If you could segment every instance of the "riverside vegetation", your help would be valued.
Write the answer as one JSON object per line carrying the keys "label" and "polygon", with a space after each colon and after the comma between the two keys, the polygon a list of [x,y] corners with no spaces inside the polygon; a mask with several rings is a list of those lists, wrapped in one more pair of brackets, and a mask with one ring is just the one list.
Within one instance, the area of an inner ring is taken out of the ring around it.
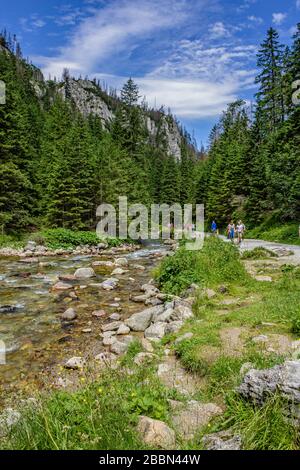
{"label": "riverside vegetation", "polygon": [[[272,269],[267,265],[255,265],[263,258],[242,261],[237,248],[216,238],[205,239],[204,249],[198,252],[190,252],[181,247],[170,257],[166,257],[154,273],[157,285],[171,300],[174,293],[193,303],[193,312],[177,332],[167,334],[151,345],[151,353],[145,353],[145,344],[139,336],[130,344],[126,353],[115,362],[108,364],[96,374],[91,363],[76,371],[79,376],[79,383],[76,389],[44,393],[22,408],[20,419],[1,442],[2,448],[28,449],[124,449],[167,448],[196,449],[211,448],[211,436],[236,448],[253,449],[298,449],[300,445],[298,427],[286,417],[288,406],[285,396],[271,392],[262,404],[256,404],[244,398],[237,390],[249,369],[268,369],[281,364],[293,355],[295,361],[300,353],[298,339],[300,334],[299,309],[300,267],[287,264],[288,256],[272,258]],[[148,440],[137,429],[142,415],[166,424],[169,433],[175,428],[174,439],[162,431],[160,442]],[[273,282],[259,282],[248,273],[250,266],[262,272],[262,268],[272,273]],[[202,423],[185,424],[193,422],[192,415],[198,407],[213,407]],[[170,385],[163,366],[175,360],[174,380]],[[174,409],[178,408],[185,410],[174,416]],[[178,373],[183,367],[185,380]],[[187,433],[182,436],[181,429],[187,427]],[[266,263],[270,259],[267,252]]]}

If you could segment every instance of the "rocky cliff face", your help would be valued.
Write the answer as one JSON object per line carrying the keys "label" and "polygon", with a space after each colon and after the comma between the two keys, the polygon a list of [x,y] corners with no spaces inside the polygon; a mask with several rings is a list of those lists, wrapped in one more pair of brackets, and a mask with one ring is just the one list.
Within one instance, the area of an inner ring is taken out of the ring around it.
{"label": "rocky cliff face", "polygon": [[94,83],[88,80],[75,80],[70,78],[65,82],[63,84],[59,91],[64,99],[69,99],[73,101],[79,110],[84,116],[88,116],[89,114],[93,114],[101,118],[101,119],[105,128],[111,122],[114,116],[112,112],[108,107],[104,100],[100,97],[99,88]]}
{"label": "rocky cliff face", "polygon": [[[114,117],[114,113],[105,100],[105,94],[93,81],[79,79],[79,80],[69,78],[64,82],[62,83],[59,89],[59,92],[64,99],[72,100],[81,113],[85,116],[92,114],[99,116],[103,123],[104,128],[108,128],[110,123]],[[175,121],[170,119],[162,115],[160,125],[160,131],[163,132],[166,138],[168,151],[169,155],[173,155],[176,160],[180,160],[181,156],[181,146],[182,136],[178,127]],[[148,116],[145,116],[145,121],[151,140],[155,141],[158,131],[158,126],[156,122]]]}

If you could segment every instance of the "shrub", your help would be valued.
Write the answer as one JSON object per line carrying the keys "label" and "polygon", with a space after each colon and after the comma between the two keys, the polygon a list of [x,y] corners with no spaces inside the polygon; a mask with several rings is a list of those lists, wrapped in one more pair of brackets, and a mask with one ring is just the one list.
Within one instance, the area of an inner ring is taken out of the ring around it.
{"label": "shrub", "polygon": [[154,274],[159,286],[166,292],[174,294],[179,294],[193,283],[197,283],[204,286],[210,285],[215,286],[221,283],[226,283],[239,280],[240,282],[249,278],[244,267],[240,260],[239,253],[236,247],[231,244],[214,237],[205,238],[204,247],[198,251],[188,251],[183,246],[176,252],[174,256],[165,258],[160,267]]}
{"label": "shrub", "polygon": [[252,250],[247,250],[243,252],[241,258],[244,259],[255,259],[253,260],[259,259],[263,259],[273,257],[278,257],[278,255],[274,252],[263,247],[257,247]]}
{"label": "shrub", "polygon": [[97,233],[93,231],[73,231],[69,229],[58,228],[56,229],[49,229],[38,232],[29,237],[31,239],[35,241],[39,244],[46,245],[49,247],[54,249],[59,248],[72,248],[83,245],[95,246],[101,242],[101,241],[105,241],[110,246],[117,246],[121,244],[124,240],[120,240],[115,238],[109,238],[102,240],[98,237]]}

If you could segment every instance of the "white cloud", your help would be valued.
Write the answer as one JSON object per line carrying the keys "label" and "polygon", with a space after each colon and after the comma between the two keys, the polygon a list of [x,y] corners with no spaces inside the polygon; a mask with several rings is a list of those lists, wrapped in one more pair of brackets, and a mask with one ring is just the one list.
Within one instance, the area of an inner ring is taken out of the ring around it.
{"label": "white cloud", "polygon": [[300,0],[296,0],[296,6],[299,10],[300,8]]}
{"label": "white cloud", "polygon": [[[111,55],[128,50],[133,43],[138,42],[140,38],[147,38],[156,31],[176,26],[185,19],[185,8],[187,4],[184,0],[158,2],[160,0],[144,0],[139,3],[138,8],[135,2],[124,0],[120,2],[113,2],[98,10],[92,15],[83,19],[79,25],[74,31],[67,46],[61,47],[56,57],[37,57],[46,76],[50,74],[60,76],[62,71],[62,64],[67,63],[73,73],[91,73],[95,65]],[[201,0],[204,5],[206,0]]]}
{"label": "white cloud", "polygon": [[243,3],[240,4],[237,9],[238,12],[243,12],[248,9],[254,4],[258,1],[256,0],[244,0]]}
{"label": "white cloud", "polygon": [[41,28],[45,26],[46,24],[46,22],[40,19],[35,19],[37,20],[33,20],[32,25],[38,28]]}
{"label": "white cloud", "polygon": [[[256,71],[252,69],[251,60],[255,59],[256,47],[252,45],[244,45],[231,37],[238,29],[218,21],[204,32],[203,39],[192,40],[184,39],[166,41],[167,47],[161,56],[158,49],[153,63],[150,55],[148,65],[152,63],[152,70],[142,77],[133,77],[139,85],[142,93],[152,107],[155,104],[170,107],[179,118],[207,118],[217,117],[225,108],[227,104],[235,99],[246,90],[252,89]],[[60,77],[64,68],[69,68],[72,74],[77,75],[81,74],[104,79],[111,85],[119,89],[127,77],[100,73],[102,67],[110,63],[116,64],[137,45],[141,45],[144,40],[150,42],[159,41],[165,31],[173,33],[179,27],[182,35],[195,17],[195,6],[197,2],[197,19],[201,24],[201,15],[207,13],[207,7],[211,7],[213,0],[163,0],[140,0],[138,9],[134,0],[113,0],[102,4],[100,9],[97,1],[93,1],[93,8],[88,17],[80,16],[80,22],[76,24],[67,44],[59,49],[53,57],[34,57],[34,61],[43,65],[43,74]],[[220,46],[213,46],[214,39],[225,38],[227,44]],[[69,11],[60,11],[63,16],[68,15]],[[148,59],[146,51],[142,59]]]}
{"label": "white cloud", "polygon": [[29,17],[30,18],[23,17],[19,18],[19,22],[24,32],[31,32],[39,28],[43,28],[46,24],[46,21],[45,21],[37,16],[39,15],[34,14]]}
{"label": "white cloud", "polygon": [[241,93],[253,87],[256,71],[249,66],[251,59],[255,57],[256,51],[256,46],[250,45],[238,45],[230,44],[218,47],[208,47],[199,40],[183,40],[176,44],[175,51],[163,64],[155,69],[143,79],[137,79],[141,87],[142,92],[146,95],[149,104],[154,104],[170,106],[173,112],[180,118],[195,118],[216,117],[225,109],[226,105],[236,99]]}
{"label": "white cloud", "polygon": [[281,25],[285,19],[286,19],[287,15],[286,13],[273,13],[272,18],[273,23],[277,25]]}
{"label": "white cloud", "polygon": [[230,34],[229,30],[225,27],[224,23],[220,21],[213,24],[209,29],[210,35],[212,39],[216,39],[230,36]]}
{"label": "white cloud", "polygon": [[261,24],[263,23],[263,19],[260,17],[254,16],[256,15],[250,15],[252,16],[248,16],[248,20],[253,23],[257,24]]}

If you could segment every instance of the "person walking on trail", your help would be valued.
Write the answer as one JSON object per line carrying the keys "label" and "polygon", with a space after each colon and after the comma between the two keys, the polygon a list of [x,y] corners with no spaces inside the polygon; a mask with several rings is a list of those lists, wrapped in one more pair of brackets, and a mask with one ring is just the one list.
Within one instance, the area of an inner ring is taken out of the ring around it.
{"label": "person walking on trail", "polygon": [[228,224],[227,230],[228,240],[229,238],[232,242],[234,241],[235,233],[235,225],[233,221],[232,221]]}
{"label": "person walking on trail", "polygon": [[216,235],[217,233],[217,225],[214,219],[211,225],[211,231],[213,235]]}
{"label": "person walking on trail", "polygon": [[238,242],[239,244],[243,241],[245,229],[245,225],[243,224],[241,220],[239,220],[237,226]]}

